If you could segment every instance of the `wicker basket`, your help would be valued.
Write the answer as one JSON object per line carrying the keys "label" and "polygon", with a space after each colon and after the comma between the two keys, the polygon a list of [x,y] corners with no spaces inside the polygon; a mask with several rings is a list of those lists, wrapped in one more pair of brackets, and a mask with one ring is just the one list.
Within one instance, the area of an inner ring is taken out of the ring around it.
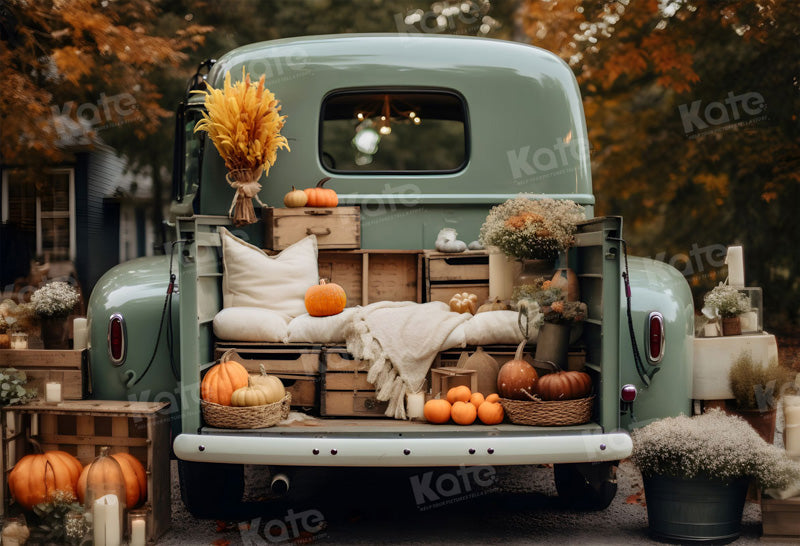
{"label": "wicker basket", "polygon": [[283,399],[275,403],[264,405],[243,407],[225,406],[201,400],[202,413],[205,420],[208,425],[219,428],[246,429],[264,428],[272,426],[287,418],[290,410],[291,400],[291,395],[288,391]]}
{"label": "wicker basket", "polygon": [[524,401],[501,398],[500,402],[511,422],[515,424],[538,426],[561,426],[582,424],[591,420],[594,395],[586,398],[560,401],[543,401],[537,398],[530,401]]}

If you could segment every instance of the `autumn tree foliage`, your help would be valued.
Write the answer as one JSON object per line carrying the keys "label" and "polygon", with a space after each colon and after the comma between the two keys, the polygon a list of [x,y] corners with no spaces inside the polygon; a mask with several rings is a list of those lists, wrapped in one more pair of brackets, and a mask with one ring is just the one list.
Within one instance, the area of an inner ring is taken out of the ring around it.
{"label": "autumn tree foliage", "polygon": [[724,246],[744,244],[748,285],[764,287],[768,321],[788,317],[797,319],[800,301],[796,264],[800,262],[800,247],[796,243],[800,225],[796,211],[800,178],[800,127],[797,116],[800,105],[800,14],[791,0],[722,0],[711,2],[696,0],[626,0],[604,1],[560,0],[525,0],[518,19],[531,43],[558,53],[573,68],[582,90],[592,153],[593,174],[599,214],[622,214],[626,221],[626,235],[636,253],[669,261],[685,274],[698,295],[725,278]]}
{"label": "autumn tree foliage", "polygon": [[132,140],[141,139],[156,130],[169,112],[160,105],[161,93],[150,77],[153,72],[176,66],[187,59],[186,52],[201,43],[209,28],[185,23],[163,34],[154,33],[155,24],[162,24],[157,3],[149,0],[114,1],[110,0],[7,0],[0,8],[0,78],[4,89],[0,97],[0,116],[3,120],[0,144],[0,164],[24,167],[66,161],[71,147],[92,145],[101,129],[125,124]]}

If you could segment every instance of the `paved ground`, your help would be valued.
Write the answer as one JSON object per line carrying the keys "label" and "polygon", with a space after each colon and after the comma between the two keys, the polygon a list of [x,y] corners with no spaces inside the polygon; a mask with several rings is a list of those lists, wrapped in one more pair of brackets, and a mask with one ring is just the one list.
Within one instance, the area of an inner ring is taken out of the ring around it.
{"label": "paved ground", "polygon": [[[293,544],[317,543],[358,545],[393,544],[658,544],[648,538],[646,508],[627,499],[641,491],[641,477],[632,465],[623,462],[619,474],[619,492],[608,510],[597,512],[572,512],[559,507],[550,469],[533,467],[499,469],[493,479],[490,470],[467,478],[470,490],[451,496],[449,504],[430,501],[430,490],[419,505],[414,494],[426,480],[425,475],[384,471],[330,472],[313,477],[313,492],[298,494],[298,500],[281,514],[265,514],[252,528],[271,520],[275,535],[268,540],[231,524],[195,520],[183,509],[177,484],[173,478],[173,528],[158,545],[237,545],[291,543],[277,522],[291,530],[293,521],[300,532]],[[758,504],[748,503],[745,508],[742,536],[733,544],[755,544],[761,541],[760,510]],[[454,473],[440,483],[445,488],[465,487],[463,477]],[[178,473],[173,462],[173,477]],[[319,526],[320,531],[308,532]]]}

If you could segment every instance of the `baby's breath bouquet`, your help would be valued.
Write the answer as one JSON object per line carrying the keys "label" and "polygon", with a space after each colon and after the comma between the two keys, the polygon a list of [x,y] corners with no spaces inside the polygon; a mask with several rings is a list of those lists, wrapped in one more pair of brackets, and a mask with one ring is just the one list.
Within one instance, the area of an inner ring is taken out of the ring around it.
{"label": "baby's breath bouquet", "polygon": [[35,314],[41,317],[65,317],[69,315],[79,300],[79,295],[76,289],[72,287],[69,283],[61,281],[53,281],[41,287],[35,291],[31,297],[31,303],[33,306]]}
{"label": "baby's breath bouquet", "polygon": [[518,196],[492,208],[480,231],[480,242],[485,246],[497,246],[504,254],[520,259],[538,259],[555,260],[560,252],[572,247],[577,223],[584,219],[584,208],[570,200],[556,200],[548,198],[540,198],[532,194],[519,194]]}
{"label": "baby's breath bouquet", "polygon": [[738,316],[743,313],[750,310],[751,306],[748,296],[732,286],[721,283],[704,296],[704,314],[710,318],[718,316],[724,318],[730,318]]}
{"label": "baby's breath bouquet", "polygon": [[701,476],[728,482],[741,478],[755,478],[763,488],[783,489],[800,478],[800,464],[791,460],[784,450],[765,442],[757,432],[743,419],[715,409],[703,414],[691,417],[683,416],[661,419],[632,432],[633,446],[632,459],[644,476],[665,475],[686,478]]}
{"label": "baby's breath bouquet", "polygon": [[228,182],[236,191],[229,215],[233,215],[234,225],[241,226],[257,221],[251,199],[255,199],[263,206],[258,196],[261,186],[258,182],[262,172],[268,174],[270,167],[275,163],[278,148],[289,148],[286,138],[280,134],[287,117],[278,115],[281,108],[277,99],[264,85],[265,75],[254,84],[242,68],[242,80],[232,84],[229,71],[225,76],[223,89],[215,89],[207,83],[208,91],[194,91],[205,95],[205,106],[207,111],[196,125],[194,131],[206,131],[223,159],[229,171],[227,176]]}

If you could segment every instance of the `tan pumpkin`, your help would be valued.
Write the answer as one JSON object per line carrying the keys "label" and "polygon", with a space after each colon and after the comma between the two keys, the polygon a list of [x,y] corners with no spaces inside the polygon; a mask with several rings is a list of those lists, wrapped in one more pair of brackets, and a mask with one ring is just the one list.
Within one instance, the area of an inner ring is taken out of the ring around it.
{"label": "tan pumpkin", "polygon": [[288,208],[295,208],[302,207],[306,205],[308,200],[308,195],[302,190],[298,190],[292,185],[292,190],[284,195],[284,205]]}
{"label": "tan pumpkin", "polygon": [[204,377],[201,383],[201,396],[204,401],[227,406],[231,406],[231,396],[234,391],[248,385],[249,375],[246,368],[236,361],[224,361],[210,368]]}
{"label": "tan pumpkin", "polygon": [[465,292],[455,294],[449,301],[449,307],[451,311],[461,313],[468,313],[475,314],[477,307],[477,295]]}
{"label": "tan pumpkin", "polygon": [[[137,458],[130,454],[121,452],[109,455],[119,464],[125,484],[126,508],[130,509],[135,508],[140,505],[146,500],[147,494],[147,479],[146,472],[143,465]],[[79,503],[83,504],[85,500],[88,473],[90,468],[98,461],[96,460],[84,468],[79,478],[77,486]]]}
{"label": "tan pumpkin", "polygon": [[285,395],[285,388],[281,380],[275,376],[267,374],[262,363],[260,366],[261,372],[260,374],[251,374],[249,378],[250,385],[259,387],[266,392],[268,401],[267,404],[277,402],[283,399]]}
{"label": "tan pumpkin", "polygon": [[243,407],[260,406],[269,404],[270,397],[266,390],[260,386],[247,386],[238,389],[232,393],[231,400],[231,405],[235,407]]}
{"label": "tan pumpkin", "polygon": [[326,283],[325,279],[320,279],[319,284],[308,288],[305,295],[305,306],[310,316],[320,317],[336,315],[345,309],[347,300],[345,291],[341,286],[335,283]]}
{"label": "tan pumpkin", "polygon": [[426,420],[431,423],[440,424],[447,423],[450,419],[452,406],[446,399],[433,399],[426,402],[423,408],[423,414]]}
{"label": "tan pumpkin", "polygon": [[77,497],[77,484],[83,467],[77,458],[66,452],[57,450],[42,453],[26,455],[15,464],[8,477],[8,485],[11,496],[18,504],[27,510],[31,510],[36,504],[49,501],[57,490],[67,491]]}
{"label": "tan pumpkin", "polygon": [[499,297],[495,297],[489,299],[478,308],[475,314],[492,311],[505,310],[509,309],[507,304],[503,302]]}
{"label": "tan pumpkin", "polygon": [[548,401],[555,400],[569,400],[583,398],[587,397],[591,393],[592,387],[591,377],[587,373],[576,371],[557,371],[559,372],[545,374],[538,380],[535,389],[536,394],[538,394],[542,400]]}
{"label": "tan pumpkin", "polygon": [[326,177],[319,181],[314,188],[307,188],[303,190],[307,196],[307,206],[312,207],[336,207],[338,204],[338,195],[334,190],[322,187],[331,177]]}
{"label": "tan pumpkin", "polygon": [[500,396],[504,398],[520,400],[530,400],[529,394],[533,393],[538,378],[538,374],[532,365],[522,359],[523,350],[526,343],[524,339],[519,345],[516,351],[514,359],[507,362],[500,368],[497,380],[497,389]]}

